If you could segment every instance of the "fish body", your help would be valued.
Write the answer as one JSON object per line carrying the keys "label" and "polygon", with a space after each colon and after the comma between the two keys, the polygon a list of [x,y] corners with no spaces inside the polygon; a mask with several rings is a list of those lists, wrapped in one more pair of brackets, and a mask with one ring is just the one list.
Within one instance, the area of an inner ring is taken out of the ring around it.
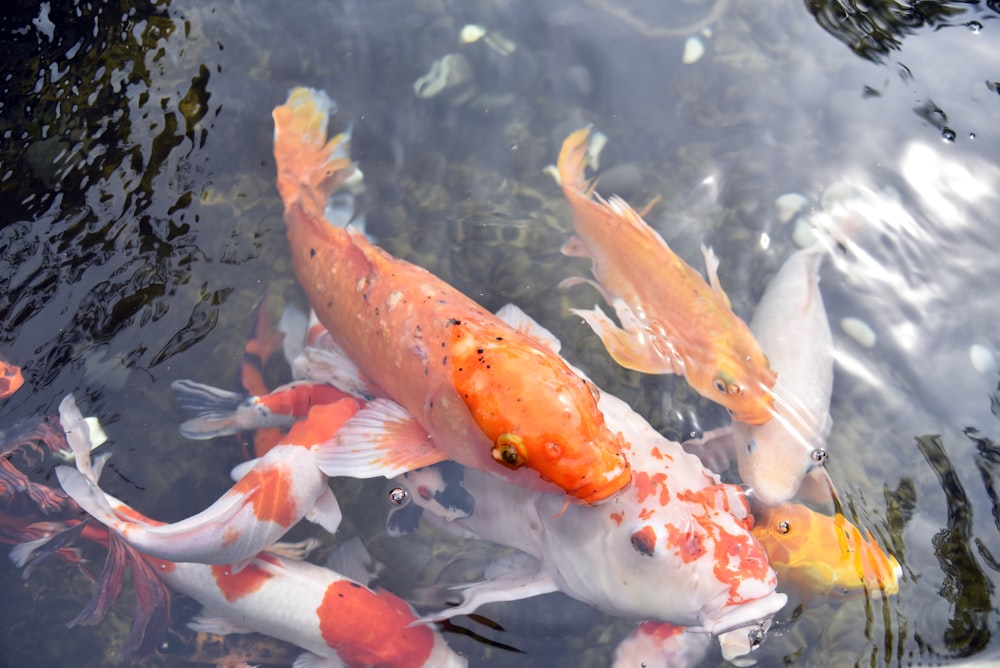
{"label": "fish body", "polygon": [[537,571],[525,573],[520,581],[483,582],[480,586],[463,585],[462,605],[439,613],[446,616],[470,611],[487,601],[511,600],[555,589],[613,615],[685,626],[692,632],[721,633],[770,616],[786,603],[785,595],[774,592],[777,582],[763,549],[750,532],[752,521],[745,497],[737,486],[723,484],[680,446],[661,435],[620,399],[601,392],[600,405],[610,426],[625,434],[626,453],[633,466],[633,481],[620,495],[599,506],[566,505],[561,495],[541,492],[514,494],[496,479],[472,468],[465,472],[464,487],[475,499],[473,515],[450,524],[471,535],[516,548],[535,558]]}
{"label": "fish body", "polygon": [[511,328],[439,278],[376,247],[357,231],[331,226],[323,214],[329,196],[354,170],[346,150],[345,134],[327,141],[326,126],[332,104],[322,92],[299,88],[292,91],[287,102],[274,110],[278,187],[285,205],[285,218],[295,273],[320,321],[359,370],[412,416],[429,436],[414,453],[385,441],[381,456],[370,463],[366,474],[390,476],[448,458],[491,472],[528,487],[560,489],[572,497],[592,504],[616,494],[631,478],[620,437],[606,427],[591,386],[576,376],[560,358]]}
{"label": "fish body", "polygon": [[24,379],[20,367],[4,360],[0,357],[0,399],[6,398],[16,392],[24,384]]}
{"label": "fish body", "polygon": [[795,589],[804,599],[831,594],[849,594],[866,592],[869,596],[882,597],[898,593],[901,568],[896,559],[883,551],[868,531],[865,535],[842,514],[824,515],[800,504],[786,503],[778,506],[756,508],[753,532],[765,549],[782,585]]}
{"label": "fish body", "polygon": [[[571,208],[576,235],[562,248],[565,255],[590,257],[596,283],[592,283],[615,309],[623,327],[619,327],[598,308],[591,311],[576,311],[601,337],[610,355],[622,366],[646,373],[676,373],[682,375],[699,394],[725,406],[735,418],[750,424],[763,424],[772,418],[771,389],[776,377],[748,326],[734,314],[716,276],[717,259],[704,248],[711,286],[691,267],[672,251],[665,241],[627,203],[616,197],[604,201],[584,179],[590,130],[585,129],[572,133],[563,144],[557,164],[564,195]],[[563,285],[571,285],[584,279],[569,279]]]}
{"label": "fish body", "polygon": [[[301,519],[306,518],[333,532],[341,521],[341,510],[328,484],[328,478],[317,466],[313,445],[328,442],[335,431],[357,412],[360,403],[350,397],[331,404],[315,406],[306,419],[296,423],[283,442],[258,459],[245,463],[237,468],[238,482],[206,510],[170,525],[151,521],[123,502],[102,492],[94,476],[63,466],[56,469],[64,491],[91,515],[141,552],[161,559],[212,564],[233,564],[236,572],[259,552],[273,544]],[[64,424],[75,424],[71,414],[62,418]],[[78,468],[84,459],[77,454]]]}
{"label": "fish body", "polygon": [[733,419],[733,445],[741,479],[751,490],[755,498],[768,505],[780,504],[795,497],[807,475],[812,478],[825,477],[825,443],[833,423],[829,413],[833,383],[833,340],[819,284],[819,270],[825,255],[824,249],[818,244],[793,252],[770,282],[751,320],[751,329],[767,354],[778,377],[773,389],[775,418],[764,425],[749,425]]}
{"label": "fish body", "polygon": [[190,380],[184,379],[172,382],[171,386],[180,405],[195,417],[184,422],[180,428],[181,434],[187,438],[202,440],[240,432],[273,427],[289,427],[297,420],[306,416],[312,406],[333,403],[349,396],[345,393],[325,383],[305,382],[299,381],[284,385],[262,395],[252,395],[224,390]]}
{"label": "fish body", "polygon": [[466,666],[467,662],[449,648],[439,633],[431,625],[412,625],[418,619],[406,602],[387,591],[376,591],[320,566],[263,552],[238,574],[232,573],[228,566],[151,560],[157,572],[170,588],[189,596],[204,606],[199,625],[200,630],[216,628],[260,633],[294,644],[311,654],[296,661],[296,666],[324,667],[347,666],[352,667],[383,666],[387,668],[456,668]]}

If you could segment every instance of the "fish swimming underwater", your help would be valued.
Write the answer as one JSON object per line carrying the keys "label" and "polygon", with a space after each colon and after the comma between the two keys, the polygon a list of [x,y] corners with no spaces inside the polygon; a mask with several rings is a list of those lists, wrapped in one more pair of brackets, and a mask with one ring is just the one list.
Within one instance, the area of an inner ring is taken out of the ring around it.
{"label": "fish swimming underwater", "polygon": [[21,368],[0,358],[0,399],[6,398],[16,392],[23,385],[24,381]]}
{"label": "fish swimming underwater", "polygon": [[815,497],[831,487],[824,465],[827,458],[825,444],[833,422],[829,413],[833,384],[833,340],[819,284],[819,270],[826,253],[822,245],[816,243],[792,254],[770,281],[751,319],[751,329],[770,358],[778,377],[773,389],[775,417],[765,425],[749,425],[734,419],[733,428],[734,449],[741,479],[752,491],[753,496],[768,505],[779,504],[795,497],[806,478],[816,490],[811,495]]}
{"label": "fish swimming underwater", "polygon": [[[172,524],[152,523],[126,504],[104,494],[94,481],[96,476],[65,467],[57,469],[62,489],[91,515],[141,552],[160,559],[211,564],[231,564],[236,573],[259,552],[273,544],[301,519],[306,518],[331,532],[335,532],[342,518],[339,506],[329,486],[327,477],[317,466],[315,445],[330,442],[333,433],[358,411],[360,405],[354,398],[346,397],[334,403],[314,406],[305,419],[296,423],[280,444],[258,459],[245,462],[235,469],[236,484],[218,500],[202,512]],[[77,457],[78,466],[87,467],[89,445],[85,427],[74,402],[64,401],[60,408],[60,417]]]}
{"label": "fish swimming underwater", "polygon": [[753,534],[764,547],[783,589],[789,586],[794,589],[805,599],[831,594],[848,594],[864,592],[873,597],[880,598],[898,593],[901,568],[896,559],[882,550],[868,531],[866,536],[840,512],[832,516],[821,514],[801,504],[787,503],[775,507],[755,506]]}
{"label": "fish swimming underwater", "polygon": [[393,401],[375,400],[351,422],[366,425],[349,444],[350,425],[340,434],[341,454],[354,455],[350,463],[339,461],[325,468],[329,474],[388,477],[447,459],[498,474],[515,483],[536,489],[561,490],[577,500],[594,503],[610,498],[629,482],[630,473],[621,436],[608,429],[598,408],[596,390],[571,371],[564,361],[528,336],[513,329],[439,278],[372,245],[359,231],[332,226],[323,216],[329,196],[355,171],[347,151],[346,133],[327,140],[327,122],[333,104],[323,92],[297,87],[274,112],[277,183],[284,204],[288,238],[296,274],[321,322],[360,371],[388,394]]}
{"label": "fish swimming underwater", "polygon": [[590,311],[575,310],[601,338],[610,355],[623,367],[646,373],[682,375],[699,394],[726,407],[734,418],[748,424],[764,424],[773,417],[771,390],[777,378],[747,325],[733,312],[716,276],[718,261],[710,250],[703,248],[711,287],[699,274],[673,252],[664,240],[625,202],[616,196],[604,201],[584,179],[590,131],[585,129],[573,133],[564,141],[558,160],[558,171],[564,195],[572,211],[576,234],[562,247],[565,255],[591,258],[595,282],[579,278],[564,280],[562,287],[584,282],[593,285],[614,309],[623,327],[619,327],[598,307]]}
{"label": "fish swimming underwater", "polygon": [[[531,557],[514,564],[502,578],[458,586],[445,593],[445,600],[460,599],[460,604],[428,617],[436,619],[469,612],[488,602],[514,600],[557,590],[610,614],[638,620],[663,621],[688,627],[688,631],[717,634],[756,623],[781,609],[787,597],[776,592],[777,579],[760,544],[750,533],[751,518],[746,499],[737,486],[722,484],[694,457],[656,431],[624,402],[604,392],[599,401],[609,425],[625,434],[627,455],[633,463],[633,482],[619,495],[601,506],[568,505],[558,493],[526,492],[514,494],[502,481],[471,468],[465,471],[464,487],[476,499],[472,516],[441,524],[446,528],[521,550]],[[558,348],[558,342],[514,306],[501,309],[504,318]]]}

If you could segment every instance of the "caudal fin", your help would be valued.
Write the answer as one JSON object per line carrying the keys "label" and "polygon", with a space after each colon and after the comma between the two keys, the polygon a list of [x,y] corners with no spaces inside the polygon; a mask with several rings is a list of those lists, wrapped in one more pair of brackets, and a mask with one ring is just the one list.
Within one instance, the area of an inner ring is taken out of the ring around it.
{"label": "caudal fin", "polygon": [[274,150],[277,166],[277,186],[287,207],[297,200],[309,214],[322,218],[330,195],[343,185],[355,171],[349,155],[350,128],[327,141],[327,127],[330,114],[336,111],[335,103],[322,91],[298,86],[291,91],[286,103],[273,109],[273,117],[275,125]]}
{"label": "caudal fin", "polygon": [[590,128],[583,128],[572,133],[563,142],[558,159],[557,168],[560,181],[565,192],[570,189],[587,195],[589,186],[585,177],[585,170],[588,165],[588,154],[591,132]]}
{"label": "caudal fin", "polygon": [[184,437],[195,440],[205,440],[239,432],[243,428],[239,422],[238,409],[248,400],[248,395],[224,390],[186,379],[173,381],[171,386],[178,402],[184,410],[195,416],[180,425],[180,432]]}

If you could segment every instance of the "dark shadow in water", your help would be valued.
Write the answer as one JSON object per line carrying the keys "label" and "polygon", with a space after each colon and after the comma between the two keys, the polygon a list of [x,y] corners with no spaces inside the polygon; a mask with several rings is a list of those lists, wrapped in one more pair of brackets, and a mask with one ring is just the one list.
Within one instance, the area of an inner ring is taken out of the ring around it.
{"label": "dark shadow in water", "polygon": [[[805,5],[821,27],[846,45],[856,54],[869,60],[880,62],[889,54],[900,49],[904,38],[925,28],[938,29],[945,26],[960,25],[971,21],[973,17],[964,15],[969,12],[977,11],[978,2],[938,2],[932,1],[900,2],[896,0],[877,0],[873,2],[858,2],[854,0],[805,0]],[[1000,3],[994,0],[984,3],[994,12],[1000,14]]]}
{"label": "dark shadow in water", "polygon": [[973,537],[973,511],[968,497],[950,460],[940,437],[935,435],[917,436],[917,447],[937,476],[948,505],[947,526],[936,534],[932,540],[934,551],[945,577],[939,594],[953,605],[953,616],[943,634],[944,645],[952,656],[963,657],[975,654],[987,647],[991,638],[990,617],[993,607],[992,600],[993,586],[981,568],[972,551],[972,545],[979,542]]}

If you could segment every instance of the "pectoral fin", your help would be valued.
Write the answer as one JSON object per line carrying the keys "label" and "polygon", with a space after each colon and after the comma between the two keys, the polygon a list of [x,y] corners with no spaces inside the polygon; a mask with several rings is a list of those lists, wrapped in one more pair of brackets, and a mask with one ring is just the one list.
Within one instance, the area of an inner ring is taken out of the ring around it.
{"label": "pectoral fin", "polygon": [[674,362],[674,357],[665,350],[664,342],[654,340],[652,332],[636,323],[630,329],[621,329],[597,306],[593,310],[571,309],[574,314],[582,317],[601,339],[612,358],[623,367],[649,374],[680,373]]}
{"label": "pectoral fin", "polygon": [[327,476],[346,476],[362,478],[381,477],[391,478],[408,471],[442,461],[449,457],[435,445],[427,433],[403,407],[389,399],[375,399],[357,413],[340,428],[331,440],[312,449],[319,467]]}
{"label": "pectoral fin", "polygon": [[718,278],[719,261],[712,248],[702,245],[701,249],[705,262],[708,281],[713,291],[717,294],[727,307],[731,308],[730,300],[724,291]]}

